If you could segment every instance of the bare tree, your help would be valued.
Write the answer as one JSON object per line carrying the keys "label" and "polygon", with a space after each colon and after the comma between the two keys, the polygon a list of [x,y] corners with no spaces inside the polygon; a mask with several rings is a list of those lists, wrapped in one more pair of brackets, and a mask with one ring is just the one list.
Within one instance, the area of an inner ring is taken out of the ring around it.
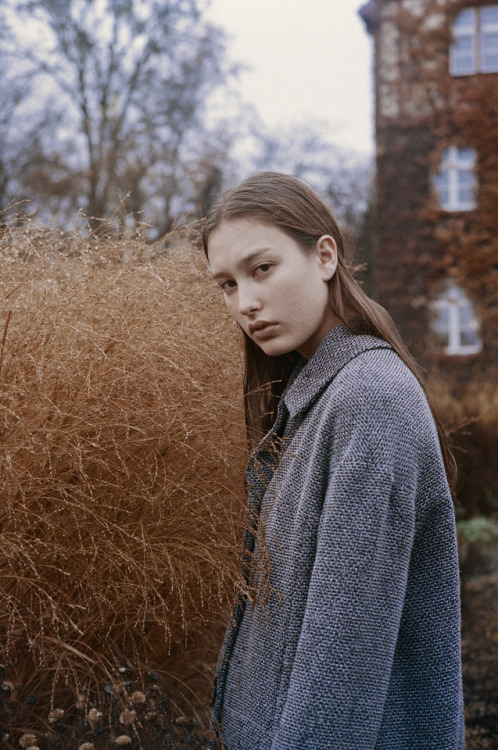
{"label": "bare tree", "polygon": [[253,136],[256,147],[252,154],[250,170],[274,170],[293,174],[308,180],[320,193],[330,207],[338,221],[353,234],[357,234],[361,229],[368,206],[370,196],[373,166],[369,158],[361,154],[341,148],[333,142],[333,132],[328,125],[314,123],[310,125],[292,125],[287,129],[273,132],[259,126],[254,129]]}
{"label": "bare tree", "polygon": [[[1,111],[9,100],[9,127],[0,126],[5,138],[0,156],[0,168],[11,170],[0,199],[30,198],[50,211],[70,216],[80,209],[95,219],[112,215],[119,206],[156,225],[158,234],[168,230],[176,214],[194,208],[204,180],[209,182],[213,162],[206,163],[206,151],[214,151],[217,138],[203,127],[203,114],[209,94],[232,74],[225,64],[223,32],[204,21],[202,0],[0,0],[0,61],[7,74],[0,95]],[[23,143],[21,160],[12,157]],[[219,143],[220,154],[226,150],[226,143]]]}

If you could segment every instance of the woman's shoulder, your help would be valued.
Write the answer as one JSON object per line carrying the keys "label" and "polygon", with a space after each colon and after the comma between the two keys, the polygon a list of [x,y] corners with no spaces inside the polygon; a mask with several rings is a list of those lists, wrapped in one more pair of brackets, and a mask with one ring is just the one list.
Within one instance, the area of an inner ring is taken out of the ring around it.
{"label": "woman's shoulder", "polygon": [[415,429],[426,421],[432,424],[433,420],[427,400],[419,381],[394,350],[387,348],[377,348],[363,351],[349,361],[330,383],[322,398],[324,406],[339,414],[343,414],[347,420],[376,420],[382,422],[395,420]]}
{"label": "woman's shoulder", "polygon": [[291,417],[299,419],[311,409],[316,416],[321,415],[336,420],[341,418],[353,425],[358,422],[396,420],[400,422],[409,421],[414,425],[421,419],[433,420],[422,388],[416,377],[388,342],[373,336],[352,334],[343,326],[337,326],[323,341],[312,359],[296,368],[282,397],[285,402]]}
{"label": "woman's shoulder", "polygon": [[389,348],[377,348],[367,349],[359,353],[348,361],[337,375],[337,385],[342,387],[348,384],[352,387],[365,388],[391,393],[398,388],[418,393],[422,390],[418,380],[410,369],[393,349]]}

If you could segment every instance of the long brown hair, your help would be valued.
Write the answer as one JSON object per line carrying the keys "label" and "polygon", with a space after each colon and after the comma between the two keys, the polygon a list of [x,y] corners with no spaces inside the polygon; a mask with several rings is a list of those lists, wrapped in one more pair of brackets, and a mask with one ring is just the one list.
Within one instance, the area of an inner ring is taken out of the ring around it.
{"label": "long brown hair", "polygon": [[[344,243],[340,230],[330,210],[304,180],[288,175],[271,172],[264,172],[252,176],[222,195],[210,210],[203,225],[202,236],[204,251],[208,256],[208,243],[211,232],[225,220],[239,218],[252,218],[278,227],[297,242],[305,254],[312,251],[320,237],[330,234],[337,244],[338,262],[336,271],[329,283],[331,309],[353,334],[373,334],[388,342],[418,380],[427,397],[436,425],[449,483],[453,487],[456,477],[456,465],[444,430],[429,398],[423,382],[423,372],[406,347],[391,317],[383,307],[368,297],[353,277],[346,263]],[[275,357],[267,356],[243,331],[245,356],[244,388],[247,431],[251,441],[259,440],[268,430],[274,421],[279,398],[298,358],[297,352]]]}

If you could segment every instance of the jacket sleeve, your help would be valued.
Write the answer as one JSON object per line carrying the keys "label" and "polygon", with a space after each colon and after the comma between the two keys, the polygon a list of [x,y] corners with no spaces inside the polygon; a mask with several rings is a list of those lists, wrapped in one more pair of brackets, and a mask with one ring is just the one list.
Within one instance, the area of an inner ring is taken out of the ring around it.
{"label": "jacket sleeve", "polygon": [[400,393],[359,393],[353,404],[349,385],[348,409],[336,403],[320,436],[322,450],[327,450],[328,479],[319,526],[315,559],[309,583],[306,605],[281,719],[270,750],[304,750],[319,747],[323,750],[374,749],[383,714],[404,603],[415,530],[415,502],[423,451],[420,447],[420,434],[428,434],[434,446],[434,427],[423,397],[418,393],[416,405],[406,403]]}

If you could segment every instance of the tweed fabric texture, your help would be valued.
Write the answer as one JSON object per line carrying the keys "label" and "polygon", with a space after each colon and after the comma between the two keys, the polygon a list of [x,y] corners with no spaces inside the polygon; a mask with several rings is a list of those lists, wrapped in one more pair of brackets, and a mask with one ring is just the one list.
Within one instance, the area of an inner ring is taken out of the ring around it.
{"label": "tweed fabric texture", "polygon": [[[342,325],[331,330],[311,360],[298,363],[280,403],[276,425],[254,453],[248,467],[249,520],[257,518],[257,531],[249,527],[245,536],[244,572],[247,585],[252,574],[253,595],[239,597],[221,652],[213,692],[213,724],[220,730],[226,750],[462,750],[464,742],[460,657],[459,584],[454,514],[436,431],[428,405],[416,379],[386,342],[371,336],[354,336]],[[279,452],[272,449],[280,432],[286,447]]]}

